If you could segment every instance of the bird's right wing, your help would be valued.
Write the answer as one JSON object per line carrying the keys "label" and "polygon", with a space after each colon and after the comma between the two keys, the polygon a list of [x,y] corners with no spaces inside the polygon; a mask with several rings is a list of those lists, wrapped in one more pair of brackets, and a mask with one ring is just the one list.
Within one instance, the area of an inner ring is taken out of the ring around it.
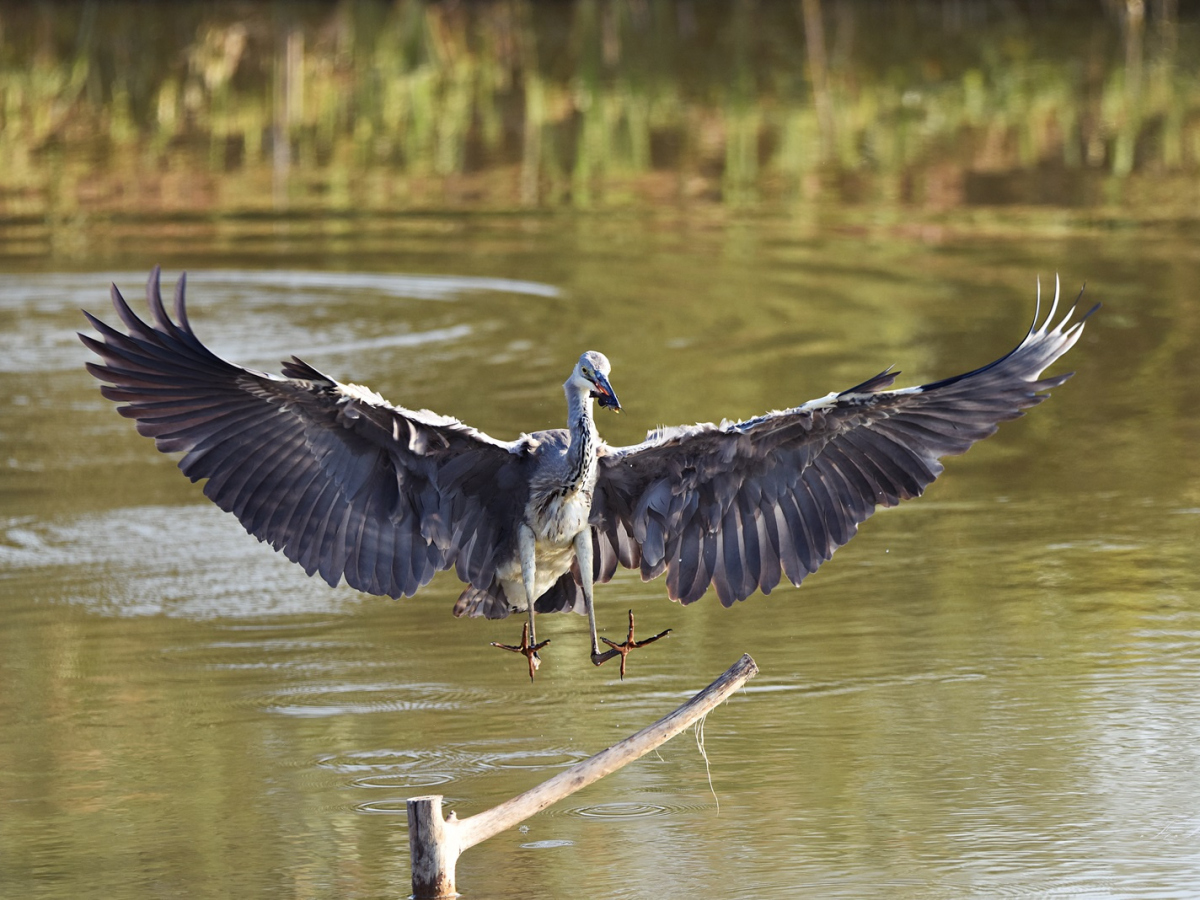
{"label": "bird's right wing", "polygon": [[410,596],[439,570],[455,566],[460,578],[483,590],[492,583],[502,550],[513,538],[504,531],[509,504],[525,504],[524,442],[503,443],[445,416],[394,407],[366,388],[337,382],[296,358],[283,364],[283,378],[234,365],[213,354],[193,333],[186,314],[183,277],[177,282],[173,321],[163,306],[156,267],[146,288],[153,325],[136,316],[113,285],[112,301],[126,331],[116,329],[84,312],[101,337],[79,336],[104,362],[87,364],[88,371],[106,384],[101,390],[105,397],[125,404],[118,412],[136,420],[139,433],[155,438],[159,451],[184,453],[178,466],[193,481],[208,478],[203,492],[221,508],[236,515],[247,531],[334,586],[343,576],[350,587],[390,597]]}
{"label": "bird's right wing", "polygon": [[593,506],[594,578],[606,582],[619,564],[639,569],[647,581],[666,570],[669,597],[689,604],[701,597],[711,584],[726,607],[758,590],[768,594],[785,574],[797,586],[855,534],[859,524],[880,507],[920,495],[942,470],[939,457],[960,453],[1046,397],[1042,392],[1063,383],[1069,375],[1041,378],[1041,373],[1078,341],[1086,317],[1068,327],[1074,308],[1054,327],[1054,309],[1041,327],[1036,320],[1022,343],[1007,355],[975,371],[922,386],[887,391],[895,376],[888,370],[851,389],[744,422],[659,429],[637,446],[609,449],[601,458]]}

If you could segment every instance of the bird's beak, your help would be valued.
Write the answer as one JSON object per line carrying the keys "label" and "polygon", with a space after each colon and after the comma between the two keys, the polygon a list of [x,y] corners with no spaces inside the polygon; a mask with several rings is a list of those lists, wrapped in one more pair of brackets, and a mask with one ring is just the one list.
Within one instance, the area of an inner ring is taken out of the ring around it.
{"label": "bird's beak", "polygon": [[600,407],[611,409],[615,412],[620,412],[622,408],[616,395],[608,381],[603,375],[597,372],[593,383],[595,389],[591,394],[598,400]]}

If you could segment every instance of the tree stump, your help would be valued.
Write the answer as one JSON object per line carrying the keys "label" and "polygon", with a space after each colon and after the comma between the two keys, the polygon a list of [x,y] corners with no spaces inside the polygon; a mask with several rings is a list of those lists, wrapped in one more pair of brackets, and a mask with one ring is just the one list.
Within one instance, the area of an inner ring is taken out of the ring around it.
{"label": "tree stump", "polygon": [[459,820],[453,812],[445,819],[442,814],[443,795],[427,795],[409,798],[407,802],[412,870],[413,897],[418,900],[450,897],[456,895],[455,870],[458,857],[465,850],[518,824],[538,812],[646,754],[699,720],[731,695],[759,671],[749,654],[744,656],[715,681],[686,703],[648,727],[566,770],[537,786],[487,811]]}

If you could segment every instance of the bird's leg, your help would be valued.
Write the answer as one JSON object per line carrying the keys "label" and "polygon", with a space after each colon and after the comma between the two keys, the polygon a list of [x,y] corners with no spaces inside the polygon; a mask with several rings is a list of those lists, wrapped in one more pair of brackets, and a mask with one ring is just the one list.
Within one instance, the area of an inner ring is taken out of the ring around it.
{"label": "bird's leg", "polygon": [[523,585],[527,603],[528,621],[524,626],[520,645],[508,645],[492,641],[493,646],[520,653],[528,659],[531,682],[540,664],[539,650],[550,643],[549,639],[540,642],[536,641],[535,622],[536,540],[532,530],[527,525],[521,524],[518,531],[518,551],[520,558]]}
{"label": "bird's leg", "polygon": [[[587,529],[576,536],[574,543],[577,562],[588,616],[592,642],[591,659],[594,665],[599,666],[619,655],[621,659],[621,679],[625,676],[627,655],[630,651],[654,642],[670,633],[670,629],[642,641],[634,641],[634,622],[632,610],[629,614],[629,629],[626,642],[618,644],[605,638],[598,638],[593,603],[593,557],[591,529]],[[599,647],[600,639],[609,645],[610,649],[602,652]]]}
{"label": "bird's leg", "polygon": [[591,652],[591,660],[597,667],[617,655],[615,650],[600,652],[593,602],[593,553],[591,528],[586,528],[574,538],[574,547],[589,623],[592,647]]}
{"label": "bird's leg", "polygon": [[520,557],[523,584],[526,596],[530,642],[536,644],[535,609],[536,561],[536,538],[531,528],[527,525],[521,524],[518,531],[518,550]]}

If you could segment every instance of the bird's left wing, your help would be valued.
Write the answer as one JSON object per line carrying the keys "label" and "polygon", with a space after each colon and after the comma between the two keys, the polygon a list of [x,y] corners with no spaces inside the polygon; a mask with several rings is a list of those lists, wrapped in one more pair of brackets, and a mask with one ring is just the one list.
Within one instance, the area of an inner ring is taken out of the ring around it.
{"label": "bird's left wing", "polygon": [[184,453],[178,466],[193,481],[207,478],[203,492],[221,508],[236,515],[247,531],[335,586],[342,576],[355,589],[390,597],[410,596],[439,570],[454,566],[463,580],[483,590],[492,583],[500,551],[509,542],[502,507],[525,501],[524,443],[502,443],[451,418],[395,407],[364,387],[337,382],[296,358],[284,363],[282,377],[246,369],[223,360],[198,341],[187,319],[182,276],[174,297],[174,319],[164,310],[156,267],[146,288],[153,324],[138,318],[113,285],[112,301],[126,331],[116,329],[84,312],[100,337],[79,336],[104,362],[87,364],[108,399],[124,403],[118,412],[136,420],[139,433],[155,438],[159,451]]}
{"label": "bird's left wing", "polygon": [[796,586],[847,541],[876,508],[920,495],[942,470],[939,457],[960,453],[997,430],[997,424],[1046,399],[1041,392],[1063,383],[1069,374],[1040,379],[1041,373],[1077,342],[1088,314],[1068,327],[1074,308],[1053,328],[1054,308],[1040,328],[1036,320],[1020,346],[984,368],[938,382],[899,390],[885,390],[896,376],[888,370],[848,390],[744,422],[658,429],[639,445],[610,449],[602,456],[593,507],[595,578],[608,581],[618,564],[640,570],[645,581],[666,571],[670,598],[694,603],[712,584],[725,607],[758,591],[769,593],[784,574]]}

